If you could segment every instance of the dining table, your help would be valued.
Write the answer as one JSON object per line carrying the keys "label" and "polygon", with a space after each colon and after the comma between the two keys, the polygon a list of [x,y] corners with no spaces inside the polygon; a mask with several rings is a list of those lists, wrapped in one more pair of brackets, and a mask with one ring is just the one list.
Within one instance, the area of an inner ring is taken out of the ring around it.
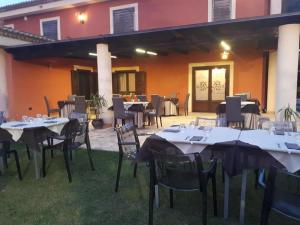
{"label": "dining table", "polygon": [[[238,154],[238,151],[242,149],[256,152],[252,149],[258,149],[262,154],[254,155],[256,167],[251,169],[269,168],[274,165],[278,167],[283,168],[292,173],[300,170],[300,134],[293,132],[284,132],[280,135],[276,135],[274,132],[270,132],[267,130],[242,130],[225,127],[213,127],[173,125],[156,133],[155,135],[167,140],[176,146],[185,154],[199,153],[203,155],[214,152],[215,146],[221,145],[222,157],[227,154],[233,154],[227,160],[225,169],[224,196],[224,218],[228,218],[229,212],[229,192],[230,180],[237,175],[241,175],[242,183],[241,182],[240,215],[239,224],[244,224],[246,199],[247,173],[250,168],[242,167],[244,166],[234,154]],[[146,154],[142,152],[147,150],[147,142],[141,147],[141,155]],[[158,192],[156,189],[156,202],[158,202]],[[230,147],[228,148],[223,148],[226,143]],[[236,152],[230,150],[230,148],[237,150]],[[226,170],[226,168],[231,168],[232,170]],[[259,163],[260,167],[256,168]],[[151,136],[149,138],[151,141]]]}
{"label": "dining table", "polygon": [[[1,124],[1,126],[0,127],[4,129],[10,133],[14,142],[20,142],[28,145],[27,141],[22,138],[27,131],[26,127],[27,128],[39,128],[44,127],[50,133],[48,134],[53,133],[60,134],[64,126],[69,120],[68,118],[62,118],[64,117],[59,118],[53,117],[49,117],[45,118],[29,118],[25,121],[12,121]],[[33,155],[34,159],[35,170],[36,178],[39,179],[41,174],[41,168],[39,164],[40,164],[41,152],[36,149],[30,149]],[[31,139],[30,142],[32,141]]]}

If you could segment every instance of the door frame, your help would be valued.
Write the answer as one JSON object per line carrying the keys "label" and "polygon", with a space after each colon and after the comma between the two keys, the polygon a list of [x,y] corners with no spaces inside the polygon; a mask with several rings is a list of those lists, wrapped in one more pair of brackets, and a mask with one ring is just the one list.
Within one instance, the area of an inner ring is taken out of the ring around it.
{"label": "door frame", "polygon": [[196,67],[204,67],[209,66],[207,67],[215,66],[219,66],[224,65],[229,66],[230,70],[229,77],[229,95],[233,95],[233,91],[234,75],[234,61],[215,61],[217,62],[212,62],[194,63],[190,63],[188,66],[188,72],[189,70],[188,79],[188,93],[192,94],[191,95],[190,99],[189,97],[188,109],[189,107],[189,112],[192,112],[192,103],[193,95],[192,97],[193,87],[193,68]]}

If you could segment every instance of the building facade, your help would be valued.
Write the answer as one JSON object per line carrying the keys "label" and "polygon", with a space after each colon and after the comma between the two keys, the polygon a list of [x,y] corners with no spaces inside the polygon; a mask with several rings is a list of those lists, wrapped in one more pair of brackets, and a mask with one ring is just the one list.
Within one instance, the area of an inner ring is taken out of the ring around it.
{"label": "building facade", "polygon": [[[48,96],[53,104],[78,91],[74,86],[74,71],[78,68],[91,71],[97,71],[97,87],[87,86],[92,90],[96,90],[110,99],[113,93],[159,94],[165,96],[176,93],[182,105],[187,93],[191,94],[189,105],[189,111],[215,111],[214,103],[223,99],[227,95],[244,92],[251,93],[251,97],[260,100],[262,109],[273,112],[288,104],[296,108],[298,68],[299,34],[298,15],[300,8],[298,1],[288,0],[167,0],[95,0],[91,1],[71,0],[38,0],[0,8],[0,16],[5,26],[58,40],[52,45],[34,46],[23,46],[8,49],[6,58],[8,83],[8,105],[6,109],[12,117],[17,118],[24,114],[34,114],[44,112],[43,96]],[[99,43],[91,43],[91,40],[99,40]],[[199,87],[200,82],[206,87]],[[219,87],[221,92],[214,91]]]}

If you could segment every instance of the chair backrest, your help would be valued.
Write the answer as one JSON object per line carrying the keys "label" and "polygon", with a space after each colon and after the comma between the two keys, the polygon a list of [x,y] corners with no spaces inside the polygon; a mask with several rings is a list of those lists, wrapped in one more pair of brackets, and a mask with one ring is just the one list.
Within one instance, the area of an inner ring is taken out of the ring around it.
{"label": "chair backrest", "polygon": [[87,113],[71,112],[68,117],[70,118],[68,119],[77,119],[80,123],[85,122],[89,121],[88,120],[88,115]]}
{"label": "chair backrest", "polygon": [[167,147],[164,143],[160,149],[156,147],[156,148],[151,149],[153,160],[150,164],[151,172],[151,176],[154,176],[154,180],[157,180],[157,182],[171,188],[179,190],[191,190],[200,189],[200,185],[204,184],[203,183],[202,176],[203,167],[201,158],[199,153],[193,154],[178,154],[176,147],[171,144]]}
{"label": "chair backrest", "polygon": [[6,130],[2,128],[0,128],[0,143],[8,142],[12,142],[13,138],[12,140],[12,135]]}
{"label": "chair backrest", "polygon": [[160,96],[158,96],[156,100],[156,104],[155,102],[156,105],[154,106],[156,113],[157,116],[162,116],[164,113],[164,98]]}
{"label": "chair backrest", "polygon": [[48,113],[50,110],[50,106],[48,98],[45,96],[44,95],[44,99],[47,111]]}
{"label": "chair backrest", "polygon": [[265,190],[264,204],[271,204],[270,206],[271,208],[273,204],[278,206],[280,203],[281,208],[275,208],[280,212],[295,219],[300,220],[299,213],[293,213],[293,210],[289,210],[292,208],[299,208],[300,204],[300,176],[295,174],[290,173],[285,170],[278,169],[274,167],[272,167],[269,172]]}
{"label": "chair backrest", "polygon": [[185,98],[184,105],[184,109],[188,110],[186,109],[188,109],[188,105],[190,94],[188,93]]}
{"label": "chair backrest", "polygon": [[131,124],[126,124],[121,127],[114,128],[117,134],[118,141],[119,151],[121,154],[125,154],[125,157],[128,159],[135,159],[138,152],[140,148],[140,144],[136,130],[135,126]]}
{"label": "chair backrest", "polygon": [[276,121],[274,122],[270,122],[270,125],[268,126],[273,126],[277,132],[278,129],[278,131],[291,132],[292,132],[296,129],[293,127],[293,123],[289,121]]}
{"label": "chair backrest", "polygon": [[147,96],[145,95],[137,95],[137,99],[141,102],[147,102]]}
{"label": "chair backrest", "polygon": [[117,97],[121,97],[121,95],[119,94],[113,94],[112,96],[113,98]]}
{"label": "chair backrest", "polygon": [[226,97],[226,120],[229,122],[238,122],[240,120],[241,116],[241,98],[239,97]]}
{"label": "chair backrest", "polygon": [[0,111],[0,125],[5,122],[5,115],[4,117],[5,112],[4,111]]}
{"label": "chair backrest", "polygon": [[170,95],[170,98],[177,98],[177,96],[176,92],[172,92]]}
{"label": "chair backrest", "polygon": [[125,115],[124,102],[123,98],[117,97],[113,98],[112,99],[113,104],[114,118],[116,119],[120,119],[125,118]]}
{"label": "chair backrest", "polygon": [[75,101],[76,95],[69,95],[68,97],[68,101]]}
{"label": "chair backrest", "polygon": [[22,142],[28,145],[30,149],[33,149],[37,151],[41,151],[43,144],[44,141],[46,141],[51,131],[45,127],[35,127],[33,128],[24,128],[23,133],[20,139]]}
{"label": "chair backrest", "polygon": [[247,94],[245,93],[237,93],[239,94],[234,94],[235,97],[240,97],[241,99],[241,101],[247,101],[249,99]]}
{"label": "chair backrest", "polygon": [[87,105],[85,98],[85,96],[76,96],[75,99],[75,108],[74,112],[81,113],[86,113]]}

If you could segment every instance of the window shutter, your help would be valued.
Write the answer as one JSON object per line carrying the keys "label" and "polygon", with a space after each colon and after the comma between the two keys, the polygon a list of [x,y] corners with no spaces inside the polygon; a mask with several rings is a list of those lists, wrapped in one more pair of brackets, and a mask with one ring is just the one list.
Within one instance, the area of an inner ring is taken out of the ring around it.
{"label": "window shutter", "polygon": [[218,21],[231,19],[231,18],[232,0],[213,0],[213,21]]}
{"label": "window shutter", "polygon": [[135,12],[135,8],[134,7],[130,7],[130,8],[119,9],[117,10],[113,10],[113,29],[114,33],[121,33],[130,32],[134,31]]}
{"label": "window shutter", "polygon": [[118,74],[116,73],[112,73],[112,86],[113,94],[119,94],[118,81]]}
{"label": "window shutter", "polygon": [[144,72],[138,72],[137,71],[135,80],[136,82],[136,90],[135,94],[141,95],[146,93],[146,73]]}
{"label": "window shutter", "polygon": [[58,21],[56,20],[52,20],[50,21],[44,21],[42,22],[43,30],[43,36],[44,36],[51,39],[57,40],[58,38]]}

